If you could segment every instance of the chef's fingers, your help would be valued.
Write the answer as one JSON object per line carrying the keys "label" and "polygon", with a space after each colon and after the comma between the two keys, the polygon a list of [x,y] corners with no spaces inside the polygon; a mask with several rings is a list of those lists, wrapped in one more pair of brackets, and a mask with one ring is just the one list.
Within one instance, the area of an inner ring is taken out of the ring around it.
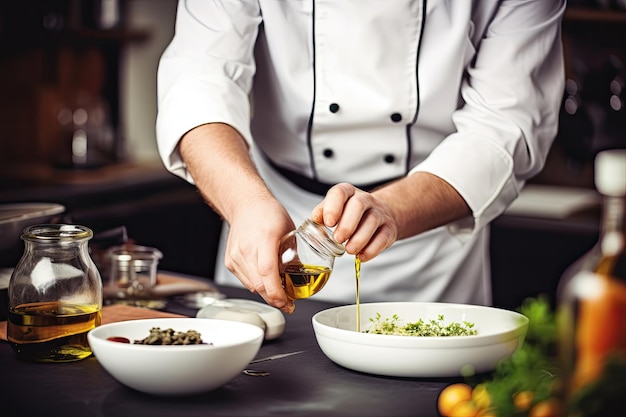
{"label": "chef's fingers", "polygon": [[357,253],[361,262],[366,262],[374,258],[390,246],[397,240],[397,236],[390,224],[386,223],[380,226],[371,237],[363,248],[359,249]]}
{"label": "chef's fingers", "polygon": [[[294,311],[294,302],[288,299],[280,281],[277,264],[277,255],[271,251],[266,251],[267,245],[261,245],[259,250],[242,251],[236,246],[230,244],[230,238],[226,250],[225,265],[230,272],[234,274],[247,289],[254,293],[258,293],[268,304],[280,309],[286,313],[290,313]],[[243,256],[245,252],[250,256]]]}
{"label": "chef's fingers", "polygon": [[257,265],[258,278],[253,278],[252,281],[255,289],[268,304],[280,309],[286,313],[292,313],[295,309],[293,301],[288,299],[280,278],[277,260],[278,258],[277,250],[269,244],[260,245],[258,254]]}
{"label": "chef's fingers", "polygon": [[260,295],[269,304],[289,313],[293,311],[293,302],[289,300],[281,284],[278,269],[278,250],[279,242],[283,235],[294,228],[293,223],[287,213],[278,202],[270,201],[260,201],[250,207],[240,208],[232,217],[232,222],[229,226],[228,237],[224,262],[227,269],[235,275],[247,289]]}
{"label": "chef's fingers", "polygon": [[244,254],[249,252],[245,250],[245,246],[242,250],[241,242],[235,236],[233,229],[231,229],[228,236],[224,259],[224,263],[227,269],[238,278],[243,285],[251,292],[257,292],[258,285],[250,278],[258,276],[257,274],[250,273],[245,255]]}
{"label": "chef's fingers", "polygon": [[380,202],[369,193],[359,193],[347,202],[343,215],[334,231],[338,239],[347,239],[345,246],[348,253],[360,255],[362,261],[368,261],[390,246],[397,240],[397,225],[387,206]]}
{"label": "chef's fingers", "polygon": [[[358,189],[345,203],[341,215],[336,225],[333,236],[337,242],[345,242],[352,239],[357,229],[361,229],[360,236],[360,240],[367,241],[379,226],[382,219],[378,218],[377,213],[368,213],[372,208],[374,202],[372,196],[367,193]],[[351,247],[346,247],[350,253],[354,253]]]}
{"label": "chef's fingers", "polygon": [[397,227],[389,208],[369,193],[361,190],[348,183],[339,183],[330,189],[321,203],[313,209],[311,216],[312,220],[330,227],[334,227],[333,238],[338,242],[346,244],[346,250],[352,254],[358,254],[363,262],[372,259],[398,239]]}
{"label": "chef's fingers", "polygon": [[342,216],[345,203],[360,190],[348,183],[339,183],[330,188],[323,201],[314,208],[311,215],[311,219],[315,222],[325,225],[329,227],[334,227]]}
{"label": "chef's fingers", "polygon": [[343,229],[339,230],[343,225],[349,223],[346,219],[346,216],[342,217],[336,231],[339,236],[344,236],[343,233],[346,233],[346,238],[344,239],[346,251],[351,254],[355,255],[360,253],[370,241],[382,223],[375,211],[365,211],[359,219],[354,219],[354,221],[358,221],[358,223],[350,223],[350,229],[354,228],[348,232],[349,229]]}

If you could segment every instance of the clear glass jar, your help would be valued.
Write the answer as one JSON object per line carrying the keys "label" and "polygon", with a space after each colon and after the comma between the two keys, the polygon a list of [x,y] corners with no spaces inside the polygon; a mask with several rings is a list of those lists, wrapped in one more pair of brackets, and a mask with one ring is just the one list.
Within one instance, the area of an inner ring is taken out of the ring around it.
{"label": "clear glass jar", "polygon": [[343,245],[333,240],[331,229],[307,219],[295,230],[290,232],[281,239],[279,250],[279,267],[282,283],[289,298],[293,300],[307,298],[319,292],[326,285],[334,266],[334,259],[346,253]]}
{"label": "clear glass jar", "polygon": [[602,222],[599,241],[588,253],[566,270],[559,284],[558,301],[559,356],[564,378],[564,400],[567,411],[566,416],[589,417],[614,415],[614,411],[623,403],[623,397],[626,391],[626,150],[611,150],[598,153],[595,165],[595,178],[596,188],[604,197]]}
{"label": "clear glass jar", "polygon": [[42,362],[64,362],[84,359],[92,354],[87,338],[88,331],[100,325],[102,305],[102,283],[100,274],[88,253],[88,242],[94,235],[89,228],[78,225],[56,224],[44,224],[25,228],[21,237],[25,244],[24,253],[13,272],[9,283],[7,337],[18,357],[24,360]]}
{"label": "clear glass jar", "polygon": [[126,244],[110,248],[107,252],[107,257],[111,261],[108,270],[108,276],[102,278],[104,285],[103,292],[105,305],[116,304],[122,304],[159,309],[165,307],[165,302],[154,290],[158,280],[158,265],[163,256],[162,252],[155,248],[125,243]]}

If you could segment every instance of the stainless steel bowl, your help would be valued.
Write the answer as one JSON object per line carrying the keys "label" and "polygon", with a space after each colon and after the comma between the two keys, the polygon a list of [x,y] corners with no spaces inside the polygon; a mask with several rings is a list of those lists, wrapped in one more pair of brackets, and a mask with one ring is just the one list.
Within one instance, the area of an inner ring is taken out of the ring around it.
{"label": "stainless steel bowl", "polygon": [[0,321],[7,320],[8,304],[8,287],[10,279],[12,273],[12,269],[6,268],[0,268]]}
{"label": "stainless steel bowl", "polygon": [[7,312],[7,295],[8,284],[11,272],[16,263],[19,259],[23,246],[20,236],[26,227],[38,224],[50,223],[55,216],[65,212],[65,206],[53,203],[17,203],[15,204],[0,204],[0,260],[3,264],[0,267],[8,267],[6,268],[0,268],[0,320],[5,320]]}
{"label": "stainless steel bowl", "polygon": [[55,215],[63,213],[66,209],[63,205],[52,203],[18,203],[14,204],[0,204],[0,250],[6,250],[21,245],[20,237],[24,228],[37,224],[49,223]]}

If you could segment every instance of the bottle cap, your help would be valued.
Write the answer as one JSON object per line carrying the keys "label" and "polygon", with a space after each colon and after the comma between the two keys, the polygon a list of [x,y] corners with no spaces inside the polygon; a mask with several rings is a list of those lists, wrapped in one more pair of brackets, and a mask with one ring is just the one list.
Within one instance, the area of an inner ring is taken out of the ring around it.
{"label": "bottle cap", "polygon": [[626,149],[613,149],[600,152],[596,157],[595,162],[595,184],[598,191],[604,195],[617,197],[626,196]]}

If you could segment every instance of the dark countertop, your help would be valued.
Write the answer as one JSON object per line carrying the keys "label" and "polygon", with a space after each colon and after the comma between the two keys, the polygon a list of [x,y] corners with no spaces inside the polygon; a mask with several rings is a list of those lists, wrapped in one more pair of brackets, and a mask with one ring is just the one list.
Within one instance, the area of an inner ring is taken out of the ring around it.
{"label": "dark countertop", "polygon": [[[437,417],[436,403],[439,392],[449,383],[462,381],[455,378],[435,379],[395,378],[370,375],[345,369],[331,362],[318,347],[310,320],[315,313],[333,305],[311,299],[297,301],[295,313],[286,317],[285,333],[277,339],[264,342],[257,357],[263,357],[274,354],[304,350],[303,354],[253,365],[252,368],[268,371],[270,375],[266,377],[255,377],[242,374],[218,390],[198,396],[175,398],[157,397],[139,393],[118,383],[100,366],[94,357],[73,363],[45,364],[21,362],[16,359],[8,343],[0,341],[0,366],[5,382],[0,393],[0,403],[5,417],[40,415],[51,417],[84,416],[97,417],[142,416],[158,417],[229,416],[239,417],[272,416],[306,417],[341,416],[375,417],[386,416]],[[252,298],[251,294],[246,290],[220,287],[230,298]],[[171,304],[168,309],[174,312],[194,315],[195,311]]]}

